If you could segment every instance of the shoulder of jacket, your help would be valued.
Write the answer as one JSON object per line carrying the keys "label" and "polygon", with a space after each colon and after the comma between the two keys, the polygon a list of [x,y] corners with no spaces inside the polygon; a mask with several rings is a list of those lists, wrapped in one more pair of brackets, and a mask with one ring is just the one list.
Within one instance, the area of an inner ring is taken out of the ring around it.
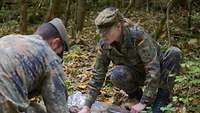
{"label": "shoulder of jacket", "polygon": [[138,25],[133,25],[135,26],[129,27],[129,31],[131,36],[130,36],[132,41],[134,44],[135,45],[139,45],[143,43],[145,39],[145,30],[143,29],[144,28]]}
{"label": "shoulder of jacket", "polygon": [[109,47],[109,43],[108,45],[105,41],[106,40],[100,39],[99,44],[98,42],[98,47],[103,50],[108,49],[109,49],[110,45]]}

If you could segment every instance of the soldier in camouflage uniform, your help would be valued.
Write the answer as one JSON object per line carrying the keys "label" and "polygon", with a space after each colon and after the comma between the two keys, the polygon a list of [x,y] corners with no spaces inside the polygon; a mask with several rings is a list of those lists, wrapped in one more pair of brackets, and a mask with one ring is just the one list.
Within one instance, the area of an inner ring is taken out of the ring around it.
{"label": "soldier in camouflage uniform", "polygon": [[[128,19],[124,18],[122,14],[117,9],[113,8],[107,8],[100,12],[95,21],[98,31],[101,37],[98,47],[98,51],[96,59],[96,62],[92,77],[89,83],[88,88],[88,94],[85,105],[79,113],[88,113],[92,104],[93,104],[97,97],[103,84],[111,60],[115,66],[111,74],[110,78],[114,86],[115,86],[125,91],[129,96],[129,98],[134,98],[138,99],[139,103],[131,107],[131,113],[136,113],[141,111],[148,105],[152,105],[153,111],[155,113],[161,113],[160,107],[169,104],[169,97],[172,86],[173,81],[173,77],[168,77],[175,74],[179,71],[180,67],[181,51],[176,47],[171,47],[165,52],[161,52],[159,46],[143,28],[137,25],[133,25]],[[139,87],[144,85],[144,91]]]}
{"label": "soldier in camouflage uniform", "polygon": [[[34,35],[11,35],[5,36],[0,39],[0,51],[1,55],[0,60],[0,113],[55,113],[68,113],[67,108],[67,100],[66,89],[64,85],[63,78],[64,73],[61,64],[62,60],[63,52],[68,50],[67,46],[66,33],[65,27],[60,19],[56,18],[51,21],[40,26]],[[44,110],[40,105],[30,103],[31,97],[39,95],[43,96],[42,97],[46,108]]]}

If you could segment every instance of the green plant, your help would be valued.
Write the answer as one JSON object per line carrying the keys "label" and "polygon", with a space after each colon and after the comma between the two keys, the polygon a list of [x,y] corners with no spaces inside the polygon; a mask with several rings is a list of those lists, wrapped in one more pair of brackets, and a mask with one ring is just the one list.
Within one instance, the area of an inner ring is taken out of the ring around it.
{"label": "green plant", "polygon": [[165,107],[161,107],[161,110],[166,113],[171,113],[176,111],[176,108],[172,105],[174,104],[169,103],[171,104],[169,104]]}

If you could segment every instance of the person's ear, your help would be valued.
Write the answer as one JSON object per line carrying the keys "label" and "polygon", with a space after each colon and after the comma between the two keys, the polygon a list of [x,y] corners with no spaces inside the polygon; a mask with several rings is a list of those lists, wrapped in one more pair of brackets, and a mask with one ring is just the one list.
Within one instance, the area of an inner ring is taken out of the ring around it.
{"label": "person's ear", "polygon": [[119,22],[117,25],[117,29],[120,31],[122,28],[122,24]]}
{"label": "person's ear", "polygon": [[54,38],[52,38],[50,42],[49,43],[49,44],[53,50],[57,49],[60,45],[61,41],[62,40],[58,37]]}

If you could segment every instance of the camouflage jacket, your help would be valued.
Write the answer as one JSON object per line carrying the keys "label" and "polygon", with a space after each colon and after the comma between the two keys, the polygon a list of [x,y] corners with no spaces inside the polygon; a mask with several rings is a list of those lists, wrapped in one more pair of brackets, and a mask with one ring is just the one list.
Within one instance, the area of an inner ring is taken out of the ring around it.
{"label": "camouflage jacket", "polygon": [[89,83],[88,88],[89,89],[87,98],[85,104],[90,107],[93,104],[99,93],[103,83],[105,79],[106,74],[108,70],[108,67],[111,60],[115,65],[119,65],[134,66],[139,68],[137,69],[141,69],[140,71],[145,73],[145,82],[144,92],[140,102],[145,103],[147,104],[152,102],[155,98],[157,94],[158,89],[160,80],[160,51],[159,47],[155,41],[151,38],[149,34],[148,34],[139,26],[134,26],[130,27],[125,27],[123,31],[123,37],[120,43],[120,45],[116,46],[121,48],[117,48],[110,45],[106,44],[102,38],[99,43],[99,47],[96,59],[96,62],[94,70],[93,75]]}
{"label": "camouflage jacket", "polygon": [[0,59],[0,96],[4,100],[0,99],[0,104],[7,104],[4,102],[9,102],[13,104],[13,106],[20,111],[25,111],[29,105],[29,101],[30,97],[40,95],[42,96],[48,113],[67,113],[67,107],[66,94],[65,96],[66,91],[63,80],[64,73],[62,69],[61,60],[45,41],[38,35],[8,35],[0,39],[0,54],[1,52]]}

